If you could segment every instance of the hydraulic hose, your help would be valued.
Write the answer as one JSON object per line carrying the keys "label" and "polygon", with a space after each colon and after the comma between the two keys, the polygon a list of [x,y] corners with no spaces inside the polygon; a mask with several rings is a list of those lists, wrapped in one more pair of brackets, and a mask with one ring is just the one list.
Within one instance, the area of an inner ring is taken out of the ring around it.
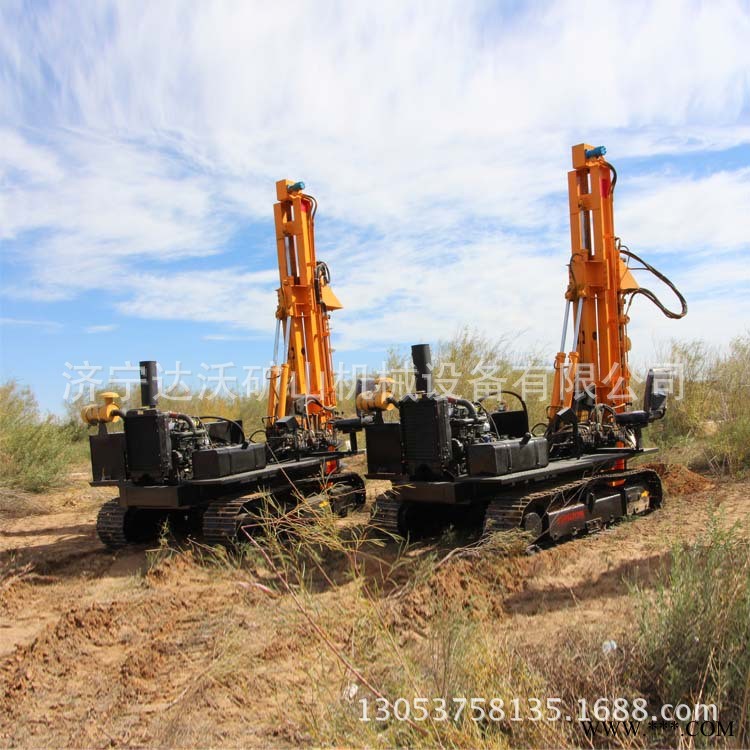
{"label": "hydraulic hose", "polygon": [[611,170],[612,174],[612,181],[610,187],[610,193],[609,191],[610,196],[613,195],[617,181],[617,172],[614,166],[610,163],[605,160],[602,160],[605,165]]}
{"label": "hydraulic hose", "polygon": [[325,406],[317,396],[308,395],[306,396],[300,396],[297,400],[297,408],[299,408],[299,402],[304,402],[305,414],[307,410],[306,406],[310,403],[314,403],[324,410],[330,413],[335,413],[335,407]]}
{"label": "hydraulic hose", "polygon": [[629,258],[641,263],[644,269],[649,271],[672,290],[679,301],[681,306],[681,312],[675,312],[668,309],[658,298],[655,293],[646,288],[625,289],[620,292],[624,295],[631,295],[631,303],[634,296],[639,294],[645,296],[657,306],[665,316],[671,319],[681,319],[687,314],[688,310],[687,302],[684,297],[671,280],[633,252],[628,248],[620,243],[619,238],[617,238],[619,252]]}
{"label": "hydraulic hose", "polygon": [[509,390],[503,390],[501,391],[497,391],[491,392],[482,397],[479,401],[481,404],[485,399],[497,396],[501,396],[506,394],[514,396],[520,403],[523,410],[526,414],[528,420],[528,408],[526,402],[521,395],[513,391]]}

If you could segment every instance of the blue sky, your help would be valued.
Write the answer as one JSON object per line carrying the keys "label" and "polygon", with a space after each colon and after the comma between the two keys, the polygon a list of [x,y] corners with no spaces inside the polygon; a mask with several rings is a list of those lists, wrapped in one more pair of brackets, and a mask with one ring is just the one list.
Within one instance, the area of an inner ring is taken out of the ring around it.
{"label": "blue sky", "polygon": [[147,358],[200,373],[202,364],[235,363],[241,381],[243,365],[267,365],[272,351],[276,277],[272,208],[277,178],[303,179],[321,204],[316,223],[318,254],[331,265],[334,289],[346,307],[333,319],[335,354],[342,362],[378,365],[387,347],[448,337],[462,324],[515,342],[519,350],[557,351],[569,247],[566,178],[573,143],[604,144],[619,173],[615,222],[624,242],[672,277],[688,298],[691,313],[681,322],[665,320],[642,298],[633,304],[631,329],[636,363],[651,360],[668,338],[701,338],[721,345],[750,328],[750,6],[749,2],[296,3],[283,7],[257,2],[8,2],[0,6],[0,257],[2,376],[32,385],[44,409],[61,411],[67,362],[108,368]]}

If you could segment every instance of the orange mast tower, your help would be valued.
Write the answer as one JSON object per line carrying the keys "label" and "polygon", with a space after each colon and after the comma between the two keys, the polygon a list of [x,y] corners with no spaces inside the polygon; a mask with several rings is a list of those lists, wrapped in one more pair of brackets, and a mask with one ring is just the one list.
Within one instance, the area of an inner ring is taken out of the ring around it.
{"label": "orange mast tower", "polygon": [[[615,169],[604,158],[606,148],[580,144],[572,147],[573,170],[568,173],[571,244],[571,255],[561,347],[555,359],[555,374],[552,397],[548,416],[552,420],[560,409],[572,406],[582,387],[586,388],[596,404],[603,404],[620,414],[630,407],[630,370],[628,364],[629,341],[626,328],[629,320],[625,307],[625,298],[638,290],[639,286],[622,257],[619,242],[614,232],[613,195],[617,177]],[[573,312],[573,338],[571,350],[565,353],[568,323],[571,308]],[[583,400],[576,404],[577,417],[592,407],[591,402]]]}
{"label": "orange mast tower", "polygon": [[[318,430],[326,428],[336,406],[336,398],[329,325],[329,312],[343,307],[329,285],[330,275],[326,264],[317,260],[315,251],[314,224],[317,202],[314,197],[303,192],[305,183],[282,180],[276,183],[277,202],[274,207],[280,286],[278,290],[277,325],[273,364],[269,375],[270,385],[267,413],[269,425],[283,417],[294,415],[304,419],[308,429]],[[279,337],[284,341],[286,360],[278,365]]]}

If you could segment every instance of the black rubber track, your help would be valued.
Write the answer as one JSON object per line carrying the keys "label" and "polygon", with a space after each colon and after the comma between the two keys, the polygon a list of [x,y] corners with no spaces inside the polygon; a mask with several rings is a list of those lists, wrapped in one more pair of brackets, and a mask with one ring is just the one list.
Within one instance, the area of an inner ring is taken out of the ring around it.
{"label": "black rubber track", "polygon": [[97,534],[104,545],[111,549],[117,549],[128,545],[130,541],[126,532],[126,518],[128,509],[120,506],[118,498],[115,498],[108,501],[101,507],[97,517],[96,526]]}
{"label": "black rubber track", "polygon": [[386,492],[378,497],[375,502],[370,523],[371,527],[385,532],[390,535],[399,536],[403,535],[407,529],[403,529],[402,518],[402,503],[390,493]]}
{"label": "black rubber track", "polygon": [[[566,484],[537,491],[518,497],[499,498],[491,501],[486,509],[483,530],[485,534],[523,527],[523,520],[526,510],[532,507],[542,507],[544,512],[559,509],[575,501],[599,483],[631,479],[641,476],[648,482],[659,482],[658,475],[651,470],[635,469],[634,470],[606,473],[580,479]],[[660,505],[662,497],[652,498],[652,510]]]}

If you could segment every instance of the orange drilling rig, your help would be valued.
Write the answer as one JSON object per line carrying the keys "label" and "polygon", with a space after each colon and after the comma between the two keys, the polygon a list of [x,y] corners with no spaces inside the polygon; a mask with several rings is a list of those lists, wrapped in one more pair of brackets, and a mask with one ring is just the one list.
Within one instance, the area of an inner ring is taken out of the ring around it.
{"label": "orange drilling rig", "polygon": [[[561,349],[555,360],[553,393],[546,423],[530,428],[527,405],[515,392],[503,391],[519,400],[519,408],[488,411],[481,402],[438,395],[431,388],[431,357],[428,345],[412,346],[417,390],[398,401],[400,424],[366,426],[369,478],[390,479],[394,488],[376,500],[374,522],[394,534],[423,533],[447,522],[481,521],[486,531],[523,527],[534,539],[557,539],[600,527],[625,516],[647,512],[661,505],[662,489],[658,475],[649,469],[627,469],[628,460],[643,453],[642,429],[665,414],[667,373],[651,369],[647,376],[643,409],[633,409],[628,362],[630,346],[627,330],[629,308],[635,295],[647,296],[669,317],[680,318],[687,313],[686,301],[670,281],[623,245],[614,233],[613,200],[618,173],[605,158],[606,149],[582,144],[572,147],[573,167],[568,176],[570,212],[571,250]],[[671,287],[682,305],[679,312],[668,311],[651,290],[640,287],[633,276],[633,261]],[[571,314],[573,331],[571,351],[565,352]]]}
{"label": "orange drilling rig", "polygon": [[[277,320],[273,363],[270,376],[266,432],[269,445],[277,455],[297,450],[301,446],[307,449],[336,447],[332,426],[336,403],[336,397],[329,324],[329,311],[341,309],[342,305],[330,287],[330,273],[327,265],[316,257],[314,235],[314,221],[318,203],[313,196],[303,193],[304,183],[284,180],[276,183],[277,201],[274,208],[280,286],[278,292]],[[283,339],[286,360],[279,365],[279,346]],[[290,440],[290,427],[297,439]]]}
{"label": "orange drilling rig", "polygon": [[[207,543],[228,543],[270,498],[277,507],[328,503],[341,515],[365,502],[364,480],[357,474],[341,470],[340,459],[357,451],[356,436],[368,416],[389,405],[375,399],[357,419],[338,420],[329,329],[330,312],[342,308],[331,288],[328,266],[316,258],[314,236],[315,198],[304,192],[304,183],[282,180],[276,184],[277,202],[274,207],[279,276],[275,364],[271,369],[267,416],[261,442],[246,437],[242,423],[222,417],[191,415],[158,409],[157,362],[141,362],[141,407],[123,412],[116,404],[117,393],[104,393],[105,405],[90,405],[81,412],[85,421],[99,430],[90,440],[94,486],[116,485],[119,494],[100,509],[96,528],[103,543],[113,548],[154,538],[165,519],[200,528]],[[108,432],[106,424],[121,421],[125,424],[122,432]],[[279,340],[283,339],[287,359],[278,365]],[[350,447],[345,447],[342,435],[350,434]]]}
{"label": "orange drilling rig", "polygon": [[[662,484],[653,470],[627,468],[627,460],[645,453],[641,430],[666,413],[665,372],[649,370],[642,409],[634,409],[630,388],[628,314],[634,296],[646,296],[671,318],[687,314],[686,301],[670,281],[623,245],[614,233],[613,198],[618,175],[601,148],[581,144],[573,148],[573,169],[569,174],[571,250],[561,346],[554,365],[554,384],[547,422],[530,428],[527,405],[517,393],[518,408],[489,411],[481,401],[437,395],[431,387],[432,367],[429,345],[414,345],[415,391],[396,402],[387,379],[357,381],[357,417],[346,419],[337,414],[329,325],[330,312],[342,307],[331,288],[329,268],[316,258],[314,232],[317,203],[300,182],[279,181],[274,211],[280,280],[274,360],[262,443],[246,438],[242,424],[229,419],[161,411],[157,408],[156,362],[141,362],[142,408],[122,412],[113,393],[103,394],[106,404],[84,408],[83,419],[100,430],[90,437],[94,485],[117,485],[119,495],[101,508],[96,526],[106,545],[115,547],[154,536],[164,518],[198,520],[209,543],[229,543],[271,495],[279,506],[329,502],[340,514],[365,502],[364,482],[357,474],[341,471],[340,459],[357,451],[357,434],[364,429],[367,439],[367,478],[390,479],[394,488],[377,499],[373,522],[395,534],[422,533],[452,521],[479,520],[486,531],[522,527],[535,539],[556,539],[595,529],[625,516],[648,512],[662,503]],[[669,286],[682,304],[679,313],[667,309],[652,291],[638,285],[632,271],[647,270]],[[106,423],[123,420],[124,432],[107,433]],[[397,406],[400,421],[385,421],[382,413]],[[572,327],[571,351],[565,351]]]}

